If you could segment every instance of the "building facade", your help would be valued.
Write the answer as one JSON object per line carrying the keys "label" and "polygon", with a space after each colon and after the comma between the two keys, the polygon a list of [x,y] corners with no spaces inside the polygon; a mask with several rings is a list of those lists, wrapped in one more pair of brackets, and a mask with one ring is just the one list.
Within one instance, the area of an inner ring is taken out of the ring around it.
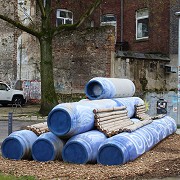
{"label": "building facade", "polygon": [[[179,11],[180,4],[180,0],[136,0],[132,1],[126,0],[104,0],[100,6],[95,11],[84,23],[79,30],[70,32],[65,32],[53,39],[54,74],[55,80],[55,85],[57,92],[71,94],[84,92],[84,87],[87,81],[96,76],[125,78],[129,78],[135,83],[136,89],[136,95],[141,97],[147,101],[149,105],[149,114],[156,114],[157,103],[160,98],[167,102],[167,110],[169,115],[177,119],[177,110],[178,106],[177,97],[177,86],[178,28],[178,18],[174,15],[176,11]],[[38,94],[40,78],[39,73],[39,66],[40,58],[38,41],[33,37],[10,26],[0,20],[2,29],[0,37],[1,48],[0,53],[1,60],[0,73],[0,79],[13,84],[18,80],[24,81],[24,88],[28,92],[34,93],[34,98]],[[57,26],[61,24],[69,24],[76,23],[81,16],[95,0],[78,0],[74,1],[70,0],[60,0],[58,4],[52,1],[53,12],[52,15],[52,26]],[[28,25],[29,21],[22,10],[26,10],[26,14],[31,17],[33,21],[37,21],[38,17],[38,11],[35,0],[16,0],[14,5],[5,5],[5,9],[2,2],[0,9],[4,9],[11,12],[12,15],[20,19],[22,23]],[[31,83],[38,86],[31,88]]]}

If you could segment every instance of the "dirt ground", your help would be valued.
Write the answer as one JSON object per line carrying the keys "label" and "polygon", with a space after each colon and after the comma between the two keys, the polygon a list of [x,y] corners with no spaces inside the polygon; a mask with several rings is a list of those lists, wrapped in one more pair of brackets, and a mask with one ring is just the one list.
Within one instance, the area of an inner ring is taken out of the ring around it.
{"label": "dirt ground", "polygon": [[11,112],[15,111],[14,112],[15,117],[17,115],[38,115],[38,112],[40,108],[40,105],[38,104],[27,104],[21,107],[15,108],[17,107],[13,107],[10,105],[7,107],[2,107],[0,104],[0,115],[6,115],[10,112]]}
{"label": "dirt ground", "polygon": [[0,156],[0,172],[7,174],[11,174],[17,176],[34,176],[38,179],[69,179],[73,180],[82,179],[102,180],[107,179],[124,179],[128,180],[135,179],[149,179],[154,178],[175,177],[180,180],[180,135],[174,134],[165,139],[161,142],[155,147],[138,158],[135,161],[127,163],[123,165],[113,166],[105,166],[97,164],[88,164],[84,165],[70,164],[59,161],[46,162],[39,162],[23,160],[17,161],[4,159]]}

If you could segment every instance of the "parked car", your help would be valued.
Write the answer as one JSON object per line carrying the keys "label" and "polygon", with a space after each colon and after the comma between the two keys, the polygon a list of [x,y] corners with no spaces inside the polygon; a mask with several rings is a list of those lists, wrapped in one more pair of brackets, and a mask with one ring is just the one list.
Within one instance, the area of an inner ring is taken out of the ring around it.
{"label": "parked car", "polygon": [[0,104],[3,106],[7,106],[9,104],[17,104],[22,105],[26,103],[26,99],[23,91],[19,90],[16,90],[9,87],[6,83],[2,82],[0,82]]}

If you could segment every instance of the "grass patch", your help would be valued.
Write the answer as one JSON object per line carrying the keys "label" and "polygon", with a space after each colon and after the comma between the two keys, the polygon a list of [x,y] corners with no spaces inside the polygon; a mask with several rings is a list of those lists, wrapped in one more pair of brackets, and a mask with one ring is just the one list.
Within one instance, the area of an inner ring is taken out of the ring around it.
{"label": "grass patch", "polygon": [[74,94],[62,94],[61,93],[57,94],[58,98],[60,101],[60,102],[64,103],[71,102],[77,102],[81,100],[81,99],[85,99],[86,98],[85,94],[78,93]]}
{"label": "grass patch", "polygon": [[32,176],[26,176],[16,177],[12,175],[5,175],[1,173],[0,174],[0,180],[36,180],[36,178]]}

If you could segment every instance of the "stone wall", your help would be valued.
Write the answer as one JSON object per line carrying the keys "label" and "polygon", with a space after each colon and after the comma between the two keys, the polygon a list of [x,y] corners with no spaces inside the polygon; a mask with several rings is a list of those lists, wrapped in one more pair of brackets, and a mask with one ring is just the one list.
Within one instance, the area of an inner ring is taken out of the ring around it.
{"label": "stone wall", "polygon": [[[0,37],[0,81],[5,81],[10,83],[10,85],[13,81],[16,74],[15,72],[16,68],[15,63],[16,65],[16,55],[15,50],[16,52],[16,46],[15,39],[16,29],[12,27],[7,23],[4,21],[0,20],[0,32],[1,30]],[[7,15],[8,17],[13,18],[14,18],[15,7],[13,3],[13,2],[0,1],[0,5],[1,13],[3,13]]]}
{"label": "stone wall", "polygon": [[157,111],[157,101],[161,98],[163,98],[166,102],[167,100],[167,114],[176,120],[177,124],[180,125],[180,119],[177,118],[180,117],[180,111],[178,112],[179,107],[180,109],[180,104],[178,104],[177,89],[177,73],[167,73],[165,72],[164,65],[168,63],[166,61],[149,59],[142,59],[124,58],[120,58],[116,57],[114,61],[114,76],[120,78],[126,78],[130,79],[134,82],[136,89],[135,97],[136,96],[141,97],[142,99],[146,101],[149,108],[148,113],[148,114],[152,115],[156,115]]}
{"label": "stone wall", "polygon": [[163,91],[168,91],[173,90],[173,91],[177,89],[177,74],[175,73],[166,73],[164,66],[167,62],[166,61],[149,59],[142,59],[122,58],[118,58],[118,56],[115,60],[114,64],[115,70],[114,68],[115,77],[127,78],[132,79],[136,86],[136,91],[141,94],[140,92],[146,93],[144,92],[149,91],[154,91],[158,92]]}
{"label": "stone wall", "polygon": [[[39,49],[39,45],[38,41],[34,37],[27,34],[10,25],[6,22],[0,19],[0,32],[1,30],[0,37],[0,81],[5,81],[13,87],[17,81],[21,79],[22,80],[39,80],[39,65],[40,58]],[[26,1],[26,7],[24,4],[20,6],[19,3],[22,1],[15,1],[8,2],[4,1],[0,1],[0,7],[1,13],[13,19],[20,20],[24,25],[28,25],[29,19],[24,15],[23,10],[24,5],[27,11],[28,16],[35,17],[35,6],[30,0]]]}

